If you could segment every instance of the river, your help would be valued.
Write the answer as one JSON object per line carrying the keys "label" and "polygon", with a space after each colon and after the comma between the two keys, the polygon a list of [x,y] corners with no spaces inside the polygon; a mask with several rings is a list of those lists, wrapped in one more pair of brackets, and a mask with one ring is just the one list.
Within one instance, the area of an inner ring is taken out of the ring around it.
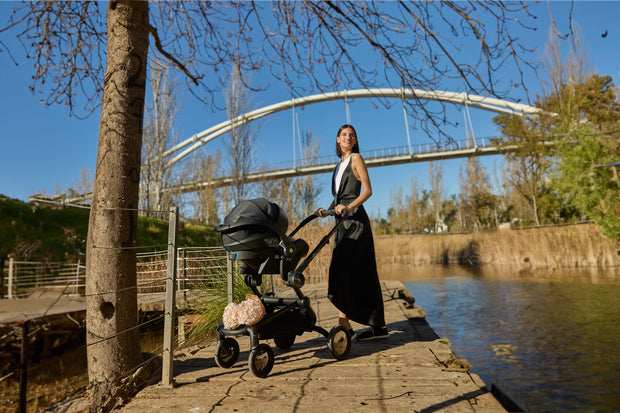
{"label": "river", "polygon": [[604,272],[568,271],[550,273],[530,274],[527,278],[507,269],[488,269],[472,272],[457,266],[438,266],[392,269],[391,273],[382,268],[382,278],[399,278],[414,296],[417,304],[426,310],[427,320],[439,336],[448,338],[454,351],[458,356],[468,359],[473,366],[472,372],[478,374],[487,385],[496,384],[527,412],[608,412],[620,410],[620,297],[619,268]]}

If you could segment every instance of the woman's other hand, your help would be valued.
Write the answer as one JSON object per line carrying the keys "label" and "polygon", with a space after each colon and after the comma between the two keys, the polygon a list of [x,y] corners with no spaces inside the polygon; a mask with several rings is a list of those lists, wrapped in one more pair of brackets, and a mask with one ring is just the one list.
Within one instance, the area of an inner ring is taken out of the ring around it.
{"label": "woman's other hand", "polygon": [[319,217],[323,218],[324,217],[323,214],[324,208],[318,208],[315,212],[314,214],[318,216]]}

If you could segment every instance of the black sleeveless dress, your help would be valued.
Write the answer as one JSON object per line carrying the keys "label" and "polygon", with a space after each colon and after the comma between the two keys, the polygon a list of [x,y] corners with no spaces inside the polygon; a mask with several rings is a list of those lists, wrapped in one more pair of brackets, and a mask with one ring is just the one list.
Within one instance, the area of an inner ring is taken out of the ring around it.
{"label": "black sleeveless dress", "polygon": [[[373,237],[369,218],[363,206],[359,206],[349,213],[349,217],[345,221],[336,231],[335,240],[329,272],[328,295],[329,300],[342,312],[347,315],[349,319],[358,323],[378,327],[385,327],[384,308],[382,294],[377,271]],[[330,209],[339,204],[347,205],[354,201],[359,195],[361,190],[361,182],[355,177],[350,161],[343,172],[339,189],[335,188],[335,179],[336,169],[332,178],[332,192],[334,199]]]}

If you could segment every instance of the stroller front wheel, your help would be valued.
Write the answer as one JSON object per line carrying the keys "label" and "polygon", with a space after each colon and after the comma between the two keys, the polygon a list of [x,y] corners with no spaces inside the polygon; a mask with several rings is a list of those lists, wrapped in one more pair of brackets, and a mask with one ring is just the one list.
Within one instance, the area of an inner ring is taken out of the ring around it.
{"label": "stroller front wheel", "polygon": [[343,326],[340,325],[335,327],[330,331],[327,343],[327,346],[330,353],[335,359],[340,360],[344,359],[350,351],[351,347],[351,338],[347,329]]}
{"label": "stroller front wheel", "polygon": [[230,368],[234,365],[238,358],[240,353],[239,343],[234,339],[229,337],[225,337],[222,341],[218,342],[215,353],[215,360],[217,365],[223,368]]}
{"label": "stroller front wheel", "polygon": [[248,361],[249,369],[254,376],[261,378],[265,378],[269,374],[273,367],[275,358],[273,350],[267,344],[261,343],[255,348],[251,350]]}

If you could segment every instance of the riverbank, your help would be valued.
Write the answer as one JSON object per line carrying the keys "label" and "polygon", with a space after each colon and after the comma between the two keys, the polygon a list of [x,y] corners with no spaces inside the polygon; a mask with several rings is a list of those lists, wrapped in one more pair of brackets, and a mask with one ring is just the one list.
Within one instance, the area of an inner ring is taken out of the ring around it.
{"label": "riverbank", "polygon": [[490,265],[506,265],[519,266],[522,270],[545,269],[555,270],[563,268],[586,268],[590,267],[607,268],[620,266],[620,242],[604,237],[593,223],[567,226],[533,228],[518,230],[502,230],[494,232],[465,234],[429,234],[384,236],[376,238],[376,252],[378,264],[398,264],[415,265],[440,264],[458,264],[471,266]]}
{"label": "riverbank", "polygon": [[[402,269],[440,264],[457,264],[485,272],[490,276],[500,272],[504,277],[539,277],[552,278],[555,272],[579,269],[578,274],[584,274],[584,270],[591,273],[593,279],[599,277],[612,282],[620,282],[620,241],[615,241],[603,236],[594,223],[562,226],[546,227],[465,234],[416,234],[375,236],[375,249],[379,274],[382,279],[399,279],[391,274],[403,273]],[[313,274],[309,278],[308,282],[326,282],[331,254],[331,248],[327,247],[322,250],[306,270],[306,274]],[[311,245],[317,244],[326,231],[325,227],[315,226],[300,236]]]}

